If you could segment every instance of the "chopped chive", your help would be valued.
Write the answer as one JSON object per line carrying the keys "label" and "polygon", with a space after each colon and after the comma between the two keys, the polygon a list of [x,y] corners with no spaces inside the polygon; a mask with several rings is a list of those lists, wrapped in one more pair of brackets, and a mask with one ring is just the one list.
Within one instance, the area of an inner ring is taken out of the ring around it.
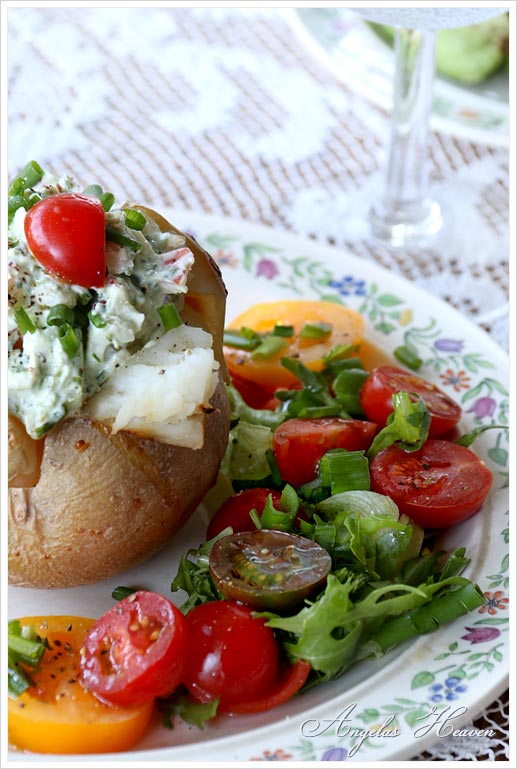
{"label": "chopped chive", "polygon": [[145,227],[146,223],[146,219],[144,215],[140,212],[134,209],[127,208],[123,209],[125,214],[125,223],[129,228],[134,230],[141,231]]}
{"label": "chopped chive", "polygon": [[330,324],[322,322],[317,322],[315,323],[305,323],[300,332],[300,338],[309,339],[323,339],[329,336],[332,331],[332,327]]}
{"label": "chopped chive", "polygon": [[43,170],[36,161],[30,161],[12,182],[9,188],[9,195],[18,195],[27,189],[35,185],[39,181],[40,181],[44,174]]}
{"label": "chopped chive", "polygon": [[103,328],[107,326],[106,321],[103,317],[98,314],[94,313],[90,311],[88,314],[88,318],[93,325],[98,328]]}
{"label": "chopped chive", "polygon": [[134,252],[141,250],[141,244],[137,241],[130,238],[124,235],[120,232],[114,228],[107,226],[105,231],[107,240],[118,244],[127,247]]}
{"label": "chopped chive", "polygon": [[110,211],[115,201],[115,196],[110,192],[103,192],[99,198],[105,212]]}
{"label": "chopped chive", "polygon": [[406,344],[396,348],[393,353],[395,358],[400,362],[412,370],[416,371],[416,370],[420,369],[423,363],[422,359],[418,355],[417,350],[412,346]]}
{"label": "chopped chive", "polygon": [[255,348],[251,354],[251,358],[255,360],[267,360],[273,357],[281,351],[287,344],[282,337],[271,335],[264,337],[263,341]]}
{"label": "chopped chive", "polygon": [[290,337],[294,336],[294,327],[291,325],[286,325],[276,324],[271,333],[274,336],[286,337]]}
{"label": "chopped chive", "polygon": [[162,305],[158,308],[158,312],[161,318],[164,327],[166,331],[181,326],[183,322],[179,313],[173,302]]}
{"label": "chopped chive", "polygon": [[47,326],[60,326],[64,323],[73,324],[75,320],[75,314],[73,309],[63,304],[57,304],[50,308],[47,319]]}
{"label": "chopped chive", "polygon": [[80,339],[75,329],[68,323],[64,323],[58,327],[58,336],[62,346],[68,357],[72,360],[78,351],[81,344]]}
{"label": "chopped chive", "polygon": [[26,333],[35,333],[36,327],[34,323],[27,313],[24,308],[18,307],[15,311],[15,319],[18,327],[22,335]]}

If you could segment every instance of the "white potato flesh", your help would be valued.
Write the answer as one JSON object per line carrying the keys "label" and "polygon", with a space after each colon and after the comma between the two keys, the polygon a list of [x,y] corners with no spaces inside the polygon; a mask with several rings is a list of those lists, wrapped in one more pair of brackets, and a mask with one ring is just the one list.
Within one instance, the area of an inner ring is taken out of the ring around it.
{"label": "white potato flesh", "polygon": [[125,430],[173,444],[196,449],[203,445],[203,432],[204,414],[210,407],[210,399],[214,392],[218,381],[218,365],[214,357],[211,335],[201,329],[183,325],[165,333],[161,338],[150,342],[125,365],[118,367],[108,381],[88,403],[84,410],[85,414],[110,426],[113,432]]}

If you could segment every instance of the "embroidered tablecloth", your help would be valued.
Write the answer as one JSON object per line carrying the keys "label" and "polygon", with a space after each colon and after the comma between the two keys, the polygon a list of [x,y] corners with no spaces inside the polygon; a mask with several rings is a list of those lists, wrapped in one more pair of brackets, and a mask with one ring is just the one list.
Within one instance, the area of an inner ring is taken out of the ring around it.
{"label": "embroidered tablecloth", "polygon": [[[250,220],[333,244],[402,275],[450,303],[487,330],[506,349],[508,345],[508,151],[504,146],[479,143],[442,131],[431,134],[431,178],[445,201],[463,202],[476,212],[458,223],[462,232],[462,249],[445,246],[414,253],[391,251],[371,242],[363,217],[376,175],[384,163],[389,114],[324,66],[300,41],[283,10],[270,8],[130,7],[94,8],[78,3],[72,7],[13,7],[8,10],[9,99],[8,104],[8,164],[11,177],[32,157],[57,174],[70,171],[81,184],[97,182],[113,192],[118,200],[152,201],[155,208],[167,206]],[[480,729],[492,728],[495,736],[477,740],[449,737],[415,760],[504,760],[508,754],[508,700],[505,694],[474,721]]]}

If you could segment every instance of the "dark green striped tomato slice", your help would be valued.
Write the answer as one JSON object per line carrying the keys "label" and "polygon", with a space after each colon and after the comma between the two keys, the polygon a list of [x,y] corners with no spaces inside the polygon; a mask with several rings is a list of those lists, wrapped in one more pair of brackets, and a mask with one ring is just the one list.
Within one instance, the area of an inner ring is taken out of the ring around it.
{"label": "dark green striped tomato slice", "polygon": [[331,567],[331,557],[325,549],[313,541],[301,536],[271,529],[258,529],[254,531],[236,533],[218,540],[213,545],[209,559],[210,572],[217,587],[225,598],[241,602],[253,608],[261,610],[281,611],[295,607],[323,586]]}

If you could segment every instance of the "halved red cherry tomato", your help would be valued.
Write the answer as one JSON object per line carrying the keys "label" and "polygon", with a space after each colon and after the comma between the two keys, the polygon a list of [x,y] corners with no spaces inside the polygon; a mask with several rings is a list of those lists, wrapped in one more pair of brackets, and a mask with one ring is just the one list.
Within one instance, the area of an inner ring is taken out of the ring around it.
{"label": "halved red cherry tomato", "polygon": [[149,591],[138,591],[119,602],[98,620],[88,634],[83,645],[84,651],[81,658],[81,668],[83,681],[90,691],[104,701],[123,706],[130,706],[170,694],[181,682],[187,667],[190,650],[189,627],[183,614],[165,597]]}
{"label": "halved red cherry tomato", "polygon": [[461,407],[451,398],[436,386],[413,373],[391,366],[380,366],[373,370],[361,388],[360,397],[362,407],[367,419],[377,423],[380,428],[385,426],[387,418],[394,410],[392,397],[394,393],[401,391],[419,394],[423,399],[431,415],[431,423],[429,431],[429,437],[434,438],[442,436],[452,429],[460,420],[462,413]]}
{"label": "halved red cherry tomato", "polygon": [[209,556],[210,573],[217,587],[226,599],[239,601],[258,610],[282,611],[298,606],[325,582],[332,565],[331,557],[327,551],[314,541],[296,534],[266,529],[255,529],[254,531],[242,532],[220,538],[214,543]]}
{"label": "halved red cherry tomato", "polygon": [[254,530],[256,528],[249,514],[251,510],[255,509],[260,517],[270,493],[275,508],[281,497],[281,492],[263,487],[257,487],[244,490],[227,499],[216,512],[208,525],[206,539],[210,540],[230,525],[234,533]]}
{"label": "halved red cherry tomato", "polygon": [[333,418],[303,419],[290,419],[281,424],[275,431],[273,438],[273,449],[280,473],[283,479],[296,487],[315,479],[318,462],[327,451],[334,448],[343,448],[351,451],[368,450],[377,429],[376,424],[366,421],[335,417]]}
{"label": "halved red cherry tomato", "polygon": [[305,683],[310,672],[311,667],[310,663],[304,660],[298,660],[292,665],[285,664],[282,669],[278,679],[273,689],[266,694],[239,704],[230,707],[226,710],[220,710],[220,712],[237,715],[256,713],[266,711],[276,707],[286,702],[298,692]]}
{"label": "halved red cherry tomato", "polygon": [[231,601],[215,601],[199,605],[189,612],[186,618],[191,630],[191,636],[189,652],[190,664],[184,680],[185,685],[195,699],[205,703],[220,697],[218,711],[224,712],[258,697],[264,696],[274,688],[279,675],[279,649],[272,630],[265,625],[265,620],[254,616],[250,608]]}
{"label": "halved red cherry tomato", "polygon": [[252,408],[263,409],[272,398],[274,394],[275,388],[271,386],[262,386],[250,380],[245,379],[232,373],[231,380],[232,384],[237,390],[247,405],[251,406]]}
{"label": "halved red cherry tomato", "polygon": [[484,463],[469,449],[444,440],[430,439],[416,452],[407,452],[393,445],[381,451],[373,460],[370,467],[371,490],[390,496],[398,506],[400,511],[425,528],[447,527],[467,519],[480,509],[491,487],[492,475]]}
{"label": "halved red cherry tomato", "polygon": [[66,282],[86,287],[100,287],[104,286],[106,265],[105,252],[105,213],[101,202],[93,196],[71,193],[61,193],[44,198],[29,209],[24,219],[24,228],[29,248],[36,259],[44,268]]}

